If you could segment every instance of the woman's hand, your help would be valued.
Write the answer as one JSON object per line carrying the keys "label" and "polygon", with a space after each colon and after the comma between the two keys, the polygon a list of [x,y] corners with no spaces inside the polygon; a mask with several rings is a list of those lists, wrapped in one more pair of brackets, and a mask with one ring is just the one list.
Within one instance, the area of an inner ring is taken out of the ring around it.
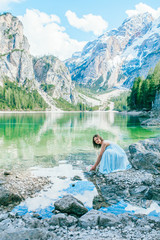
{"label": "woman's hand", "polygon": [[96,166],[93,165],[90,170],[91,171],[95,171],[96,170]]}

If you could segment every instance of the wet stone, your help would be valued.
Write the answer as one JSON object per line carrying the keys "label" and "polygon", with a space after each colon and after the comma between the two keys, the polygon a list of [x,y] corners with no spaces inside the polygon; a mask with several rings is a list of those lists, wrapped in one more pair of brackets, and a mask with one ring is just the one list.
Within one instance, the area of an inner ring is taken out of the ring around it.
{"label": "wet stone", "polygon": [[13,174],[10,172],[12,171],[4,171],[4,174],[5,176]]}
{"label": "wet stone", "polygon": [[84,214],[88,211],[87,209],[82,202],[77,199],[71,195],[67,195],[63,197],[64,198],[59,199],[54,203],[55,209],[60,211],[61,212],[71,214],[76,214],[74,215],[80,216]]}
{"label": "wet stone", "polygon": [[77,180],[81,181],[82,180],[80,176],[77,175],[75,176],[70,180],[75,181],[79,181]]}

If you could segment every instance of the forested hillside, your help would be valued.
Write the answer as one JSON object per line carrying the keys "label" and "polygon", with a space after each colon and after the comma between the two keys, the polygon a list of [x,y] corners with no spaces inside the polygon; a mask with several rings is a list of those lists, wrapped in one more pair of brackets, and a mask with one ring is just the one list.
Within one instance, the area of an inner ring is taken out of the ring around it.
{"label": "forested hillside", "polygon": [[147,110],[151,110],[153,104],[155,100],[156,93],[160,92],[160,61],[156,66],[154,70],[154,71],[151,69],[146,79],[143,80],[141,77],[136,78],[134,82],[133,86],[131,90],[131,93],[127,100],[129,107],[133,110],[143,110],[141,109]]}
{"label": "forested hillside", "polygon": [[46,103],[36,90],[34,90],[30,91],[30,90],[23,87],[19,87],[17,83],[8,81],[10,80],[5,80],[4,82],[4,86],[2,87],[0,87],[0,110],[44,110],[47,108],[47,104]]}

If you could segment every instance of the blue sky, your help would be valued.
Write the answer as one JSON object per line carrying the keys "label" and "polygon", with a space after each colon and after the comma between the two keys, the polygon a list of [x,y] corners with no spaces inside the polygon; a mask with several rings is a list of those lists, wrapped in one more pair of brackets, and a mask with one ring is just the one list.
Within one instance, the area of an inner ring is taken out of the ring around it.
{"label": "blue sky", "polygon": [[[63,59],[70,57],[73,52],[81,50],[87,41],[93,40],[106,31],[117,28],[121,25],[125,18],[131,15],[140,13],[144,11],[149,11],[158,16],[160,15],[160,2],[157,0],[147,0],[143,1],[135,0],[81,0],[79,1],[73,0],[10,0],[0,0],[0,12],[8,11],[16,16],[20,16],[20,20],[23,22],[24,28],[24,32],[28,39],[31,46],[31,53],[34,55],[53,54]],[[133,10],[129,12],[128,10]]]}

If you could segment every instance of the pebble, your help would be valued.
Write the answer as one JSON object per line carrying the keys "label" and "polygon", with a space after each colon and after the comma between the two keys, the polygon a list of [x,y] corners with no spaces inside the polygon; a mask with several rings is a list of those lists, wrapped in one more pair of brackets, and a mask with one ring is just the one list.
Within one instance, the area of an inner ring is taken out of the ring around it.
{"label": "pebble", "polygon": [[[135,226],[135,228],[133,225],[128,228],[128,226],[124,225],[122,230],[121,228],[122,227],[120,224],[120,228],[114,229],[116,228],[113,227],[109,228],[99,229],[98,226],[92,229],[89,227],[86,229],[82,229],[79,227],[73,226],[69,228],[65,227],[61,228],[57,226],[52,227],[48,225],[48,229],[47,226],[47,222],[44,221],[46,220],[42,220],[46,223],[44,229],[50,237],[49,232],[51,232],[55,233],[57,237],[55,238],[58,240],[63,240],[61,239],[68,240],[72,239],[77,240],[83,239],[88,240],[92,239],[95,240],[110,240],[110,239],[114,240],[118,240],[129,239],[127,240],[134,239],[147,239],[145,240],[153,239],[153,233],[154,235],[154,239],[158,239],[158,233],[157,231],[153,229],[151,233],[147,233],[147,238],[145,238],[146,234],[146,233],[143,234],[144,227]],[[22,218],[21,222],[15,222],[17,221],[12,222],[12,226],[9,227],[10,230],[15,228],[17,232],[19,230],[19,226],[23,226],[23,220]],[[146,222],[145,229],[150,229],[150,225]],[[6,221],[3,221],[3,226],[4,226],[8,225]],[[29,220],[33,222],[34,222],[34,218],[33,218]],[[26,226],[26,228],[29,229],[30,225]],[[48,237],[48,240],[53,239],[49,237]],[[9,222],[11,226],[11,221]],[[125,224],[127,224],[127,221],[126,222]],[[121,229],[122,233],[121,235]],[[34,225],[33,223],[32,226]]]}

